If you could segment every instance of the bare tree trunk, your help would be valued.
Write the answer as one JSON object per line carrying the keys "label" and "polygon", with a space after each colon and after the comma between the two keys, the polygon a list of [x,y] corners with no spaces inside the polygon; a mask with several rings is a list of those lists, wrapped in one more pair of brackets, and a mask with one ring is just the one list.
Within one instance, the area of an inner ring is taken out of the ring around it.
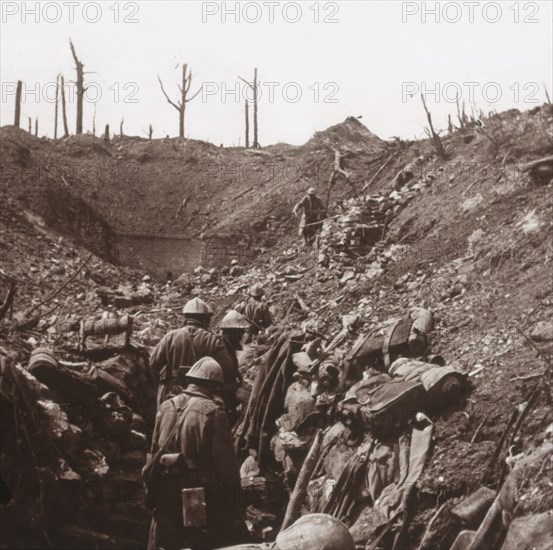
{"label": "bare tree trunk", "polygon": [[258,101],[257,78],[257,67],[254,70],[254,80],[253,84],[254,100],[254,126],[253,147],[255,148],[259,148],[258,133]]}
{"label": "bare tree trunk", "polygon": [[247,100],[245,100],[245,147],[249,149],[249,104]]}
{"label": "bare tree trunk", "polygon": [[439,157],[444,161],[447,157],[443,145],[438,135],[435,131],[433,127],[431,115],[427,108],[424,98],[424,94],[421,94],[421,100],[428,119],[430,135],[431,135],[434,146]]}
{"label": "bare tree trunk", "polygon": [[179,111],[179,137],[184,138],[185,118],[185,104],[183,104]]}
{"label": "bare tree trunk", "polygon": [[62,113],[62,117],[64,128],[64,136],[62,137],[67,137],[69,134],[67,118],[66,107],[66,102],[64,84],[64,78],[62,74],[61,79],[61,95]]}
{"label": "bare tree trunk", "polygon": [[120,137],[123,137],[124,133],[123,135],[123,130],[124,118],[122,118],[120,124]]}
{"label": "bare tree trunk", "polygon": [[165,91],[161,80],[158,74],[158,79],[162,91],[169,104],[177,110],[179,114],[179,137],[184,138],[185,136],[185,114],[186,104],[194,99],[200,92],[202,88],[200,87],[198,91],[189,98],[188,95],[191,85],[192,75],[191,71],[187,72],[187,64],[182,64],[182,82],[179,88],[181,94],[180,101],[175,103],[169,97]]}
{"label": "bare tree trunk", "polygon": [[544,88],[546,99],[547,104],[550,105],[552,104],[551,101],[548,91],[548,89],[546,84],[544,81],[543,86],[544,84]]}
{"label": "bare tree trunk", "polygon": [[31,117],[28,116],[27,119],[28,117],[28,131],[31,135],[32,131],[32,122]]}
{"label": "bare tree trunk", "polygon": [[153,128],[151,123],[149,126],[149,133],[148,131],[149,140],[151,140],[153,136]]}
{"label": "bare tree trunk", "polygon": [[253,83],[248,82],[243,78],[239,76],[240,80],[241,80],[251,88],[253,92],[253,135],[253,147],[258,148],[260,147],[258,139],[258,100],[257,77],[257,67],[254,70],[254,78]]}
{"label": "bare tree trunk", "polygon": [[92,125],[92,129],[93,137],[95,137],[96,127],[96,103],[94,103],[93,120]]}
{"label": "bare tree trunk", "polygon": [[54,139],[57,139],[58,120],[59,100],[59,80],[60,76],[59,73],[56,77],[56,85],[55,106],[55,112],[54,133]]}
{"label": "bare tree trunk", "polygon": [[448,114],[448,132],[450,135],[453,131],[453,127],[452,123],[451,116],[452,115]]}
{"label": "bare tree trunk", "polygon": [[34,135],[37,136],[38,136],[38,117],[35,117],[35,130]]}
{"label": "bare tree trunk", "polygon": [[456,100],[456,104],[457,116],[459,123],[461,129],[464,128],[464,124],[459,105],[459,98],[457,95]]}
{"label": "bare tree trunk", "polygon": [[110,135],[109,124],[106,124],[105,128],[104,137],[104,141],[105,143],[109,143],[110,139]]}
{"label": "bare tree trunk", "polygon": [[18,80],[17,84],[15,102],[15,108],[14,125],[19,128],[20,126],[21,101],[22,81]]}
{"label": "bare tree trunk", "polygon": [[71,50],[76,66],[77,78],[76,82],[77,90],[77,109],[76,130],[76,134],[81,134],[83,130],[83,103],[85,90],[84,85],[84,65],[77,57],[74,46],[70,39],[70,44]]}

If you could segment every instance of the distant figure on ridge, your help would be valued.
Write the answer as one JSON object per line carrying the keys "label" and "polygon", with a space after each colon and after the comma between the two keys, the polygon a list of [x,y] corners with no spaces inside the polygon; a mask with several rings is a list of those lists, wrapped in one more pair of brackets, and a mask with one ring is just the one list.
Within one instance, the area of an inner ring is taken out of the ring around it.
{"label": "distant figure on ridge", "polygon": [[293,207],[293,213],[297,218],[298,212],[301,208],[303,211],[300,221],[299,230],[299,235],[303,236],[306,246],[311,245],[317,232],[321,228],[323,219],[325,214],[325,207],[321,199],[316,196],[315,188],[311,187],[307,190],[307,194]]}

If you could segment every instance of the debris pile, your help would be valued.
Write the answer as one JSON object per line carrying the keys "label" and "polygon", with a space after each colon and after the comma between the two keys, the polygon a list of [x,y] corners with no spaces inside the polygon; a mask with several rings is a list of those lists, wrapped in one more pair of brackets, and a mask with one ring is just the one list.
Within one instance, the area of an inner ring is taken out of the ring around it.
{"label": "debris pile", "polygon": [[[140,473],[144,464],[155,413],[155,396],[147,371],[147,355],[132,346],[122,344],[116,352],[109,342],[113,326],[103,331],[107,346],[89,346],[79,355],[41,347],[34,349],[27,363],[16,363],[10,358],[1,355],[0,405],[5,417],[2,433],[2,479],[7,487],[2,530],[6,540],[17,539],[23,541],[21,533],[44,532],[47,540],[56,547],[67,545],[71,541],[80,540],[89,544],[94,539],[100,547],[122,541],[128,547],[142,545],[147,533],[148,515],[143,503],[143,494]],[[24,542],[29,546],[41,545],[45,542],[30,539]],[[100,335],[100,319],[96,324],[95,334],[98,339]],[[103,355],[103,360],[92,361],[89,357]],[[126,335],[127,319],[121,321]]]}
{"label": "debris pile", "polygon": [[389,197],[375,196],[370,196],[365,199],[351,199],[344,204],[344,214],[324,222],[319,239],[319,264],[326,265],[340,264],[346,266],[353,266],[357,258],[365,256],[383,236],[387,224],[393,215],[394,208],[396,201]]}

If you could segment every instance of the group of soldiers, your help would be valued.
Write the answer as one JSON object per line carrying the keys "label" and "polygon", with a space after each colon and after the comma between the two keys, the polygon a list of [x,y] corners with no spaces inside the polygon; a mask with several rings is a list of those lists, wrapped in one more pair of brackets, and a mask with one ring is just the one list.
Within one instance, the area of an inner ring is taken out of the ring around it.
{"label": "group of soldiers", "polygon": [[210,306],[199,298],[193,298],[183,307],[184,325],[166,334],[151,354],[150,367],[152,381],[157,387],[157,412],[150,453],[143,472],[147,489],[147,501],[153,512],[148,545],[148,550],[189,548],[194,549],[214,548],[246,540],[248,536],[241,504],[239,467],[234,450],[228,413],[237,407],[235,394],[241,383],[237,354],[243,341],[251,341],[272,324],[269,308],[263,300],[264,290],[255,284],[249,291],[250,297],[242,313],[232,309],[222,318],[219,335],[211,331],[209,327],[213,312]]}

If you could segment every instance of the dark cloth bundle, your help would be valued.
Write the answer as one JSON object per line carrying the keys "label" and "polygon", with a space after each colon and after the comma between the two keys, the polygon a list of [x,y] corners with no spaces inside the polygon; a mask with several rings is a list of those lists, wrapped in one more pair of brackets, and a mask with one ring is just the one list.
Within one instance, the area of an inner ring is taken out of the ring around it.
{"label": "dark cloth bundle", "polygon": [[297,339],[290,339],[288,335],[284,334],[279,337],[268,351],[257,373],[243,421],[237,430],[236,448],[238,452],[255,447],[258,451],[260,469],[263,469],[271,455],[270,450],[270,440],[277,430],[275,422],[284,412],[284,402],[287,390],[293,381],[292,375],[296,369],[292,361],[292,355],[300,350],[303,342]]}

